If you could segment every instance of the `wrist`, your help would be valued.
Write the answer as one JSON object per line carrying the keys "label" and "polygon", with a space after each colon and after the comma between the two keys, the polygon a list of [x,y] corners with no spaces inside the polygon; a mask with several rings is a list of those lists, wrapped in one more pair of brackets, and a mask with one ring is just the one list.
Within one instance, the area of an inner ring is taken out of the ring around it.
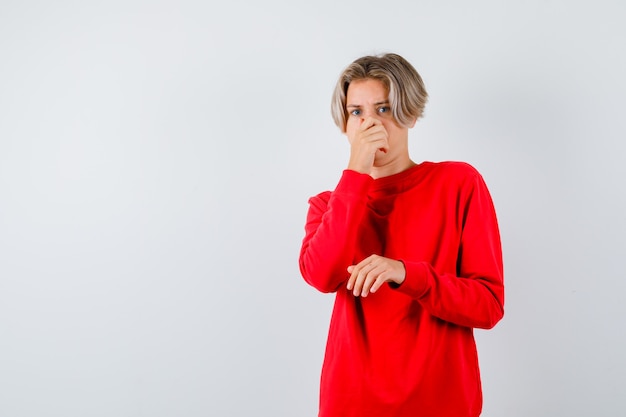
{"label": "wrist", "polygon": [[371,171],[371,166],[365,164],[353,162],[352,161],[348,163],[347,169],[350,170],[363,174],[367,174],[369,175]]}

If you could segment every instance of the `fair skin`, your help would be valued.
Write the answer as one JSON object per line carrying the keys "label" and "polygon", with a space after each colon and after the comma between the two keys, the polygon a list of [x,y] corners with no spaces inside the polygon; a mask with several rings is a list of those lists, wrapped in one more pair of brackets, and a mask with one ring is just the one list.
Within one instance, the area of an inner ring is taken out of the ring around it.
{"label": "fair skin", "polygon": [[[347,169],[379,178],[402,172],[416,164],[409,158],[408,145],[408,128],[414,126],[415,120],[407,128],[398,124],[392,114],[388,98],[388,90],[382,82],[376,79],[368,78],[351,82],[346,93],[346,108],[348,115],[345,132],[350,144],[350,157]],[[347,284],[347,289],[353,292],[354,296],[366,297],[369,293],[375,293],[384,283],[391,282],[401,285],[404,281],[407,273],[402,262],[374,254],[356,264],[348,267],[349,278]]]}

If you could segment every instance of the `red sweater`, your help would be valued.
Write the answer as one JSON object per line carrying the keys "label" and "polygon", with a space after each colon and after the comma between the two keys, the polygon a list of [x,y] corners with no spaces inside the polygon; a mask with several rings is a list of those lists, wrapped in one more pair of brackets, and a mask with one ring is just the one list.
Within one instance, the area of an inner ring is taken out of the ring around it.
{"label": "red sweater", "polygon": [[[368,175],[345,170],[334,192],[324,192],[311,198],[300,256],[300,269],[305,280],[320,291],[336,293],[321,377],[319,417],[475,417],[481,413],[482,393],[473,328],[491,328],[502,318],[504,298],[502,254],[496,215],[489,192],[480,174],[468,164],[457,162],[424,162],[398,174],[374,180]],[[406,269],[406,280],[399,286],[385,285],[365,298],[353,296],[346,288],[348,267],[373,254],[403,261]]]}

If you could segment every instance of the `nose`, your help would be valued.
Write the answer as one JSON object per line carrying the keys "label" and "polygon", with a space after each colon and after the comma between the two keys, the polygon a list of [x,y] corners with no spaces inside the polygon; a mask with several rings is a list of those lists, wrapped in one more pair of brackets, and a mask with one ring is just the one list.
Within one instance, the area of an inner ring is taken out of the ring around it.
{"label": "nose", "polygon": [[363,109],[361,115],[361,122],[366,121],[364,120],[370,117],[375,119],[380,120],[379,116],[376,110],[368,109]]}

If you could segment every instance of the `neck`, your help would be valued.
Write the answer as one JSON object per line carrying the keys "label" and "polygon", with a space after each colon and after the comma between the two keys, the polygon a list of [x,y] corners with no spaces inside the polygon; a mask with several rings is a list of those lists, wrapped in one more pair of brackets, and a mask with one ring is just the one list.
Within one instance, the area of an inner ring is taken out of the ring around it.
{"label": "neck", "polygon": [[369,174],[375,179],[390,176],[404,171],[416,165],[415,161],[414,163],[407,155],[407,158],[405,159],[393,161],[387,164],[379,166],[374,166]]}

